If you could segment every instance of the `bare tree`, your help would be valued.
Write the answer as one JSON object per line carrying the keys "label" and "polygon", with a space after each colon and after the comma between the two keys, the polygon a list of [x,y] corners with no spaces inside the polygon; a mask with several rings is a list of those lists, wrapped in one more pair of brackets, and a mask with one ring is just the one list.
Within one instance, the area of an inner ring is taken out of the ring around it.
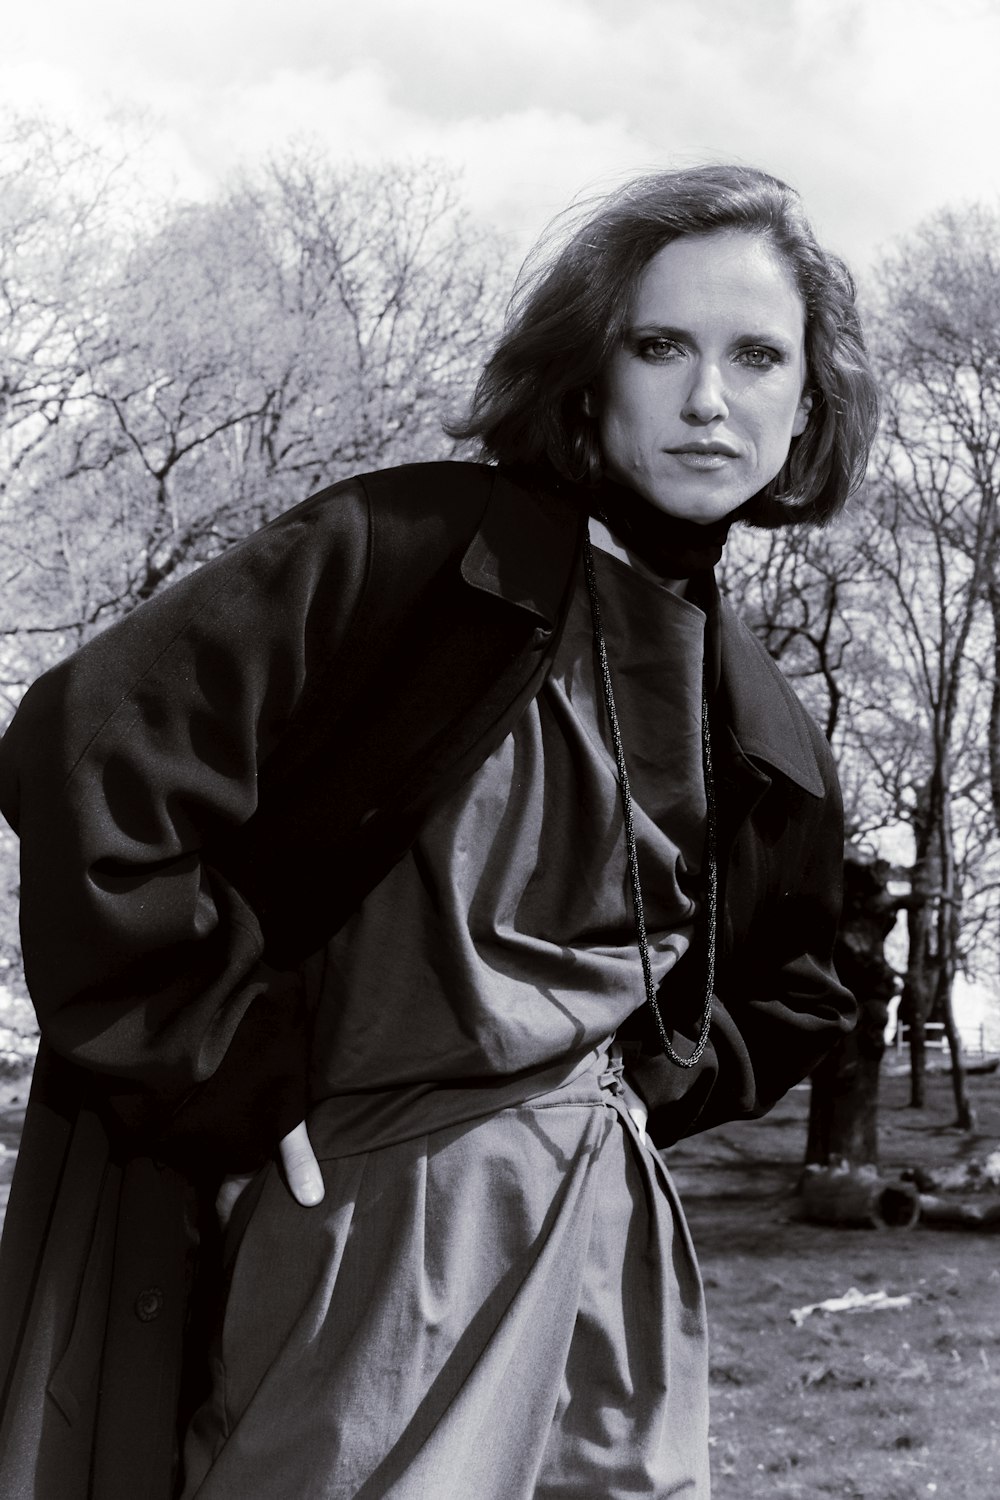
{"label": "bare tree", "polygon": [[150,232],[125,244],[103,282],[99,314],[73,324],[74,303],[63,309],[73,343],[78,397],[51,447],[48,463],[27,470],[6,537],[10,591],[2,624],[11,664],[17,655],[34,670],[315,488],[362,469],[452,454],[441,423],[470,385],[500,319],[499,259],[468,230],[453,179],[433,164],[339,172],[301,153],[234,187],[217,204],[165,211]]}
{"label": "bare tree", "polygon": [[868,554],[884,578],[892,638],[923,732],[923,776],[915,783],[911,822],[915,838],[914,893],[904,1005],[912,1029],[914,1103],[922,1099],[924,1022],[934,1008],[942,1016],[949,1040],[959,1122],[971,1120],[952,1002],[952,983],[960,961],[966,879],[958,853],[960,828],[976,805],[965,784],[975,785],[980,744],[989,742],[993,784],[998,785],[996,728],[998,623],[991,607],[997,595],[998,503],[1000,477],[1000,216],[979,207],[960,212],[944,211],[934,216],[884,262],[879,279],[874,323],[887,400],[885,445],[873,492],[880,522]]}
{"label": "bare tree", "polygon": [[1000,789],[1000,597],[997,508],[1000,436],[1000,218],[981,209],[937,215],[887,259],[879,274],[870,321],[882,374],[886,416],[879,452],[866,490],[837,530],[826,533],[792,532],[752,540],[735,582],[763,642],[799,686],[834,745],[845,789],[849,832],[856,836],[908,829],[913,864],[905,906],[909,942],[900,1016],[910,1023],[912,1103],[924,1102],[925,1022],[939,1016],[950,1041],[958,1121],[967,1127],[972,1121],[952,1000],[955,975],[974,964],[977,936],[996,927],[998,800]]}
{"label": "bare tree", "polygon": [[80,331],[90,323],[103,265],[100,250],[114,196],[114,181],[119,165],[69,132],[34,117],[0,116],[0,495],[6,501],[23,470],[36,460],[62,418],[84,391],[77,345]]}

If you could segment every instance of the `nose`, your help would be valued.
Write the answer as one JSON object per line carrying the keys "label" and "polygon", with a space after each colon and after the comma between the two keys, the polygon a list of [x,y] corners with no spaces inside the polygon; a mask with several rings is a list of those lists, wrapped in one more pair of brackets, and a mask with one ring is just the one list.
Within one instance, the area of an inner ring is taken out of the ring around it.
{"label": "nose", "polygon": [[713,361],[699,361],[692,372],[691,378],[682,407],[681,415],[684,421],[697,425],[702,425],[726,418],[729,414],[720,367]]}

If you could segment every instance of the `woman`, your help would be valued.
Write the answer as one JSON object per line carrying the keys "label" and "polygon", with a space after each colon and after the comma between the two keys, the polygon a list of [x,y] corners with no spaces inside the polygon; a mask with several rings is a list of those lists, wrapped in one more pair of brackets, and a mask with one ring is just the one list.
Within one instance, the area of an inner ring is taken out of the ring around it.
{"label": "woman", "polygon": [[[818,247],[792,191],[759,171],[722,167],[653,175],[604,200],[519,295],[463,430],[493,463],[425,465],[360,477],[315,497],[133,614],[35,685],[2,745],[0,801],[21,835],[25,965],[47,1046],[34,1089],[40,1166],[12,1200],[8,1276],[39,1276],[49,1294],[9,1324],[8,1471],[35,1495],[167,1495],[175,1393],[187,1420],[179,1488],[185,1500],[231,1497],[518,1497],[707,1495],[707,1377],[701,1288],[683,1217],[656,1149],[695,1129],[768,1109],[852,1023],[852,1003],[831,969],[843,839],[830,752],[762,650],[719,598],[711,575],[731,522],[826,521],[862,476],[877,407],[847,270]],[[177,1328],[199,1204],[201,1248],[185,1375],[177,1374]],[[87,1171],[86,1230],[72,1254],[51,1229]],[[205,1307],[225,1310],[206,1355],[194,1337]],[[216,1254],[204,1206],[216,1193],[226,1232]],[[56,1207],[44,1223],[33,1205],[48,1180]]]}

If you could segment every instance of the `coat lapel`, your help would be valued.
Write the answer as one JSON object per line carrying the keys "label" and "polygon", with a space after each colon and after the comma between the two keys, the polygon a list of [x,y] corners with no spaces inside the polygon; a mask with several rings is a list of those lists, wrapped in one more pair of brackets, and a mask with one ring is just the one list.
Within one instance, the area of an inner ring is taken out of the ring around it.
{"label": "coat lapel", "polygon": [[[586,512],[559,494],[514,483],[498,470],[482,522],[465,553],[460,570],[467,584],[532,613],[551,630],[563,611],[562,606],[578,555]],[[577,546],[566,545],[576,532]]]}
{"label": "coat lapel", "polygon": [[802,706],[759,641],[739,619],[727,601],[720,598],[718,619],[721,648],[721,686],[728,708],[728,719],[737,745],[745,758],[777,771],[817,799],[826,795],[826,786],[817,752],[811,739]]}

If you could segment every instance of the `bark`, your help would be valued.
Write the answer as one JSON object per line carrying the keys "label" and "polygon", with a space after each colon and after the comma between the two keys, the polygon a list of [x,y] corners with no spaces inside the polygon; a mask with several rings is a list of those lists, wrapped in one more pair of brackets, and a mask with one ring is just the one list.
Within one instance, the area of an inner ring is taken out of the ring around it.
{"label": "bark", "polygon": [[883,1181],[873,1172],[821,1170],[805,1173],[801,1188],[801,1215],[809,1221],[846,1227],[909,1228],[916,1224],[920,1211],[920,1199],[917,1189],[910,1183]]}
{"label": "bark", "polygon": [[926,1023],[932,1013],[935,988],[935,960],[933,940],[934,894],[937,860],[934,839],[935,825],[933,779],[921,789],[913,825],[916,842],[916,852],[911,879],[911,893],[906,903],[907,915],[908,954],[899,1012],[899,1021],[909,1026],[910,1074],[910,1108],[924,1108],[926,1101]]}
{"label": "bark", "polygon": [[[872,1165],[878,1161],[878,1140],[877,1121],[880,1068],[884,1045],[873,1047],[856,1032],[844,1039],[813,1073],[806,1155],[806,1163],[824,1165],[846,1162],[855,1165]],[[885,1003],[875,1007],[865,1006],[858,1026],[870,1031],[869,1016],[876,1022],[880,1013],[883,1027],[889,1010]]]}
{"label": "bark", "polygon": [[987,593],[993,628],[993,676],[988,726],[988,747],[991,795],[991,802],[996,830],[1000,835],[1000,581],[997,577],[996,560],[997,541],[994,533],[993,540],[993,559]]}
{"label": "bark", "polygon": [[953,1095],[956,1107],[956,1126],[965,1131],[974,1131],[976,1124],[976,1115],[968,1092],[966,1071],[960,1037],[957,1030],[951,998],[949,992],[943,1009],[945,1031],[949,1046]]}
{"label": "bark", "polygon": [[924,1223],[943,1226],[947,1228],[959,1227],[1000,1231],[1000,1201],[976,1201],[949,1199],[931,1195],[921,1195],[920,1200],[921,1219]]}
{"label": "bark", "polygon": [[877,1113],[880,1072],[889,1002],[896,990],[896,976],[884,957],[884,941],[896,918],[897,904],[888,891],[889,864],[850,850],[845,860],[845,892],[844,911],[835,956],[839,974],[859,1001],[859,1026],[837,1046],[813,1074],[806,1156],[807,1165],[874,1165],[878,1159]]}
{"label": "bark", "polygon": [[943,1022],[950,1052],[952,1085],[956,1108],[956,1126],[963,1130],[972,1131],[976,1122],[968,1092],[961,1042],[954,1016],[953,991],[961,932],[961,891],[956,866],[952,828],[948,807],[940,825],[940,860],[941,890],[937,908],[937,983],[933,1011]]}
{"label": "bark", "polygon": [[[914,1001],[912,1010],[908,1014],[910,1062],[910,1098],[909,1103],[911,1108],[922,1109],[926,1104],[926,1040],[923,1001]],[[901,1004],[899,1015],[903,1016],[903,1008]]]}
{"label": "bark", "polygon": [[935,1010],[942,1018],[950,1051],[952,1086],[956,1109],[956,1126],[966,1132],[975,1128],[975,1113],[968,1093],[966,1072],[961,1042],[955,1019],[953,1000],[953,987],[957,964],[957,953],[960,936],[960,901],[954,877],[953,862],[946,851],[944,863],[947,868],[947,899],[942,900],[939,911],[939,951],[941,955]]}

